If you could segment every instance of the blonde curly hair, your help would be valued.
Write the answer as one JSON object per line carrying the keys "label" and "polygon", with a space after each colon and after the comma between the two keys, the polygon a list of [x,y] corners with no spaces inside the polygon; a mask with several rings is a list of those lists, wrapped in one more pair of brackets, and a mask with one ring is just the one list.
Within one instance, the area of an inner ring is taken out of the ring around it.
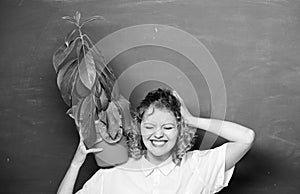
{"label": "blonde curly hair", "polygon": [[167,109],[173,113],[177,121],[177,127],[179,131],[176,144],[172,150],[172,159],[176,164],[180,164],[182,158],[188,150],[190,150],[194,142],[196,130],[196,128],[192,128],[187,126],[184,122],[180,112],[181,103],[172,93],[172,91],[168,89],[163,89],[159,88],[148,93],[137,108],[133,116],[134,118],[134,127],[127,131],[127,142],[129,149],[129,156],[133,158],[138,159],[145,155],[147,150],[142,140],[140,127],[145,111],[151,106],[158,109]]}

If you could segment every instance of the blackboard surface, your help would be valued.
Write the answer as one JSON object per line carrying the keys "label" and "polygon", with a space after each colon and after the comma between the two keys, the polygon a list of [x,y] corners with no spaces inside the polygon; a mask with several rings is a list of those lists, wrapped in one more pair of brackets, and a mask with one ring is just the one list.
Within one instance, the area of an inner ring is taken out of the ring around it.
{"label": "blackboard surface", "polygon": [[[60,46],[66,33],[72,29],[71,25],[61,20],[62,16],[74,14],[77,9],[84,16],[102,15],[105,19],[87,25],[85,29],[95,42],[115,31],[128,26],[150,23],[164,24],[179,28],[193,35],[207,47],[219,66],[223,76],[227,94],[226,119],[243,124],[255,130],[257,138],[253,148],[237,166],[234,176],[228,188],[224,189],[221,193],[295,194],[300,192],[300,50],[300,2],[293,0],[228,0],[224,1],[186,0],[163,0],[159,1],[145,0],[112,0],[108,1],[84,0],[69,1],[65,0],[46,0],[36,1],[14,0],[1,0],[0,5],[1,42],[0,47],[0,103],[0,193],[55,193],[75,150],[78,139],[73,122],[65,113],[68,107],[64,104],[56,85],[56,76],[51,63],[54,51]],[[137,56],[146,60],[153,60],[155,51],[150,48],[128,50],[111,61],[111,65],[119,76],[123,67],[132,64]],[[76,191],[98,169],[92,157],[91,155],[83,167],[76,185]],[[202,115],[209,116],[210,109],[207,85],[202,83],[200,77],[199,86],[203,100]],[[175,60],[175,54],[167,50],[156,51],[157,55],[184,63],[189,63],[183,59]],[[192,70],[187,70],[190,77],[194,76]],[[149,83],[144,83],[142,88],[149,87]],[[152,82],[151,88],[158,83]],[[138,93],[138,88],[133,92]]]}

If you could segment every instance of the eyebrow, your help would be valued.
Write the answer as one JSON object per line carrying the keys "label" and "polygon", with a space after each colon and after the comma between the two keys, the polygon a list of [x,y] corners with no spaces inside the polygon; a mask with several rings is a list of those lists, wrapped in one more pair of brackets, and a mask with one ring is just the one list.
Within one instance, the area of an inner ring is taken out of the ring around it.
{"label": "eyebrow", "polygon": [[[165,123],[161,126],[168,125],[175,125],[173,126],[177,125],[172,122],[168,122],[166,123]],[[144,124],[156,125],[156,124],[149,122],[144,122],[141,124],[146,125]]]}
{"label": "eyebrow", "polygon": [[141,124],[146,125],[144,124],[148,125],[146,124],[154,125],[156,124],[149,122],[144,122]]}
{"label": "eyebrow", "polygon": [[173,123],[166,123],[161,126],[172,125],[174,127],[177,125]]}

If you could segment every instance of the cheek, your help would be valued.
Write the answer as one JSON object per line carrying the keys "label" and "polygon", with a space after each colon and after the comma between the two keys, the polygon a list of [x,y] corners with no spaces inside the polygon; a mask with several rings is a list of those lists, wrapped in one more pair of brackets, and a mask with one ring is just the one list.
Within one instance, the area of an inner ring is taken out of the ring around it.
{"label": "cheek", "polygon": [[164,133],[168,136],[169,140],[176,141],[178,137],[178,133],[179,134],[177,129],[175,130],[169,131],[166,133]]}
{"label": "cheek", "polygon": [[151,137],[151,133],[147,130],[143,128],[141,128],[141,134],[142,140],[144,144],[148,142],[146,141]]}
{"label": "cheek", "polygon": [[141,128],[141,134],[143,138],[146,138],[151,136],[152,132],[144,128]]}

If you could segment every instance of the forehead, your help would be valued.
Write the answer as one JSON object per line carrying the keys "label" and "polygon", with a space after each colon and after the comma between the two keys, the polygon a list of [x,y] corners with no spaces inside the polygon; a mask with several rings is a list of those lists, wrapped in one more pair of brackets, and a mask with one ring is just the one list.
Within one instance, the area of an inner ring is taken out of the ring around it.
{"label": "forehead", "polygon": [[176,119],[173,113],[173,112],[170,111],[164,108],[160,109],[161,108],[156,108],[151,106],[145,111],[142,122],[147,122],[162,123],[168,122],[175,123],[176,121]]}

